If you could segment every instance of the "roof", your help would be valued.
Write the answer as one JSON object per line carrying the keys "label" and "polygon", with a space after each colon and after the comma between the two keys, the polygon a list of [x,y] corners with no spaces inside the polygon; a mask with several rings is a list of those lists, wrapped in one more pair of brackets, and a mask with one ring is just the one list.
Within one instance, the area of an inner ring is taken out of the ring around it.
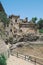
{"label": "roof", "polygon": [[16,15],[12,15],[8,17],[10,18],[15,17],[13,18],[17,18],[21,17]]}
{"label": "roof", "polygon": [[20,23],[27,23],[28,21],[24,19],[21,19],[19,20],[23,22]]}
{"label": "roof", "polygon": [[35,23],[34,23],[29,22],[31,23],[27,22],[23,23],[25,22],[20,22],[20,24],[25,25],[25,24],[28,25],[28,24],[31,25],[35,25]]}

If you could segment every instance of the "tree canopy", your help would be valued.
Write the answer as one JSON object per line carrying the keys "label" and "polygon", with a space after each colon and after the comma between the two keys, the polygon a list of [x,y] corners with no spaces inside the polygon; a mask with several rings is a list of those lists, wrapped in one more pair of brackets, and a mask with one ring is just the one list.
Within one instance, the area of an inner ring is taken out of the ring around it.
{"label": "tree canopy", "polygon": [[5,14],[4,12],[0,12],[0,19],[2,23],[3,21],[4,26],[8,25],[9,24],[9,20]]}
{"label": "tree canopy", "polygon": [[43,19],[41,17],[40,19],[37,23],[39,27],[39,29],[42,29],[43,27]]}
{"label": "tree canopy", "polygon": [[37,17],[33,17],[32,20],[33,23],[36,23]]}

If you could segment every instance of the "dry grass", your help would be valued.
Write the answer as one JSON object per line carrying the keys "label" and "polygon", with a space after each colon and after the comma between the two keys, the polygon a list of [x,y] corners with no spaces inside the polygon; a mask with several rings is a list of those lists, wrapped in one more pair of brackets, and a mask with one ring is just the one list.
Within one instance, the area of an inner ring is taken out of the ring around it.
{"label": "dry grass", "polygon": [[28,55],[32,57],[32,59],[35,59],[36,57],[36,61],[39,63],[43,64],[43,45],[42,44],[38,45],[37,43],[37,45],[33,44],[31,44],[21,47],[19,47],[15,49],[13,49],[13,53],[14,55],[15,51],[20,53],[24,55]]}
{"label": "dry grass", "polygon": [[15,50],[16,51],[25,55],[30,55],[35,56],[41,58],[43,58],[43,45],[26,45],[28,46],[24,46],[20,48],[21,47],[14,49],[13,50],[13,54]]}

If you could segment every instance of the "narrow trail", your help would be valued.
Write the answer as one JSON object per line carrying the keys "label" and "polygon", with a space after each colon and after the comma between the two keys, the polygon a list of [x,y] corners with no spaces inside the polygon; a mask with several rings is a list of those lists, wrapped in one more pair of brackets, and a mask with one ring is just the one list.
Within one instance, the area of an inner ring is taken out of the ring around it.
{"label": "narrow trail", "polygon": [[[14,56],[11,56],[11,54],[7,61],[7,65],[35,65],[35,63],[32,63],[30,60],[29,62],[22,59],[18,58]],[[38,65],[37,63],[36,65]]]}

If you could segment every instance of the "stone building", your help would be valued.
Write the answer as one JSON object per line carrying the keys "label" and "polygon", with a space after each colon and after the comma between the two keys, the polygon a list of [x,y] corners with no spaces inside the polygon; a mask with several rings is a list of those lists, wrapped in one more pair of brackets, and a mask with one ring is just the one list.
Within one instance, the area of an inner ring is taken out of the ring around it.
{"label": "stone building", "polygon": [[32,22],[30,22],[29,23],[28,18],[22,19],[20,19],[20,16],[12,15],[8,17],[10,18],[9,30],[9,33],[10,31],[13,35],[17,35],[30,34],[36,34],[37,33],[36,24]]}
{"label": "stone building", "polygon": [[[9,18],[10,20],[9,27],[6,26],[5,30],[6,36],[7,38],[11,37],[15,37],[15,35],[21,35],[22,36],[24,34],[36,34],[37,32],[36,27],[35,29],[36,24],[31,22],[29,22],[27,17],[24,19],[20,19],[20,16],[14,15],[10,15]],[[0,12],[2,12],[2,11],[6,14],[2,5],[0,2]],[[8,15],[6,15],[6,16],[7,16]],[[3,23],[2,24],[3,26]]]}

